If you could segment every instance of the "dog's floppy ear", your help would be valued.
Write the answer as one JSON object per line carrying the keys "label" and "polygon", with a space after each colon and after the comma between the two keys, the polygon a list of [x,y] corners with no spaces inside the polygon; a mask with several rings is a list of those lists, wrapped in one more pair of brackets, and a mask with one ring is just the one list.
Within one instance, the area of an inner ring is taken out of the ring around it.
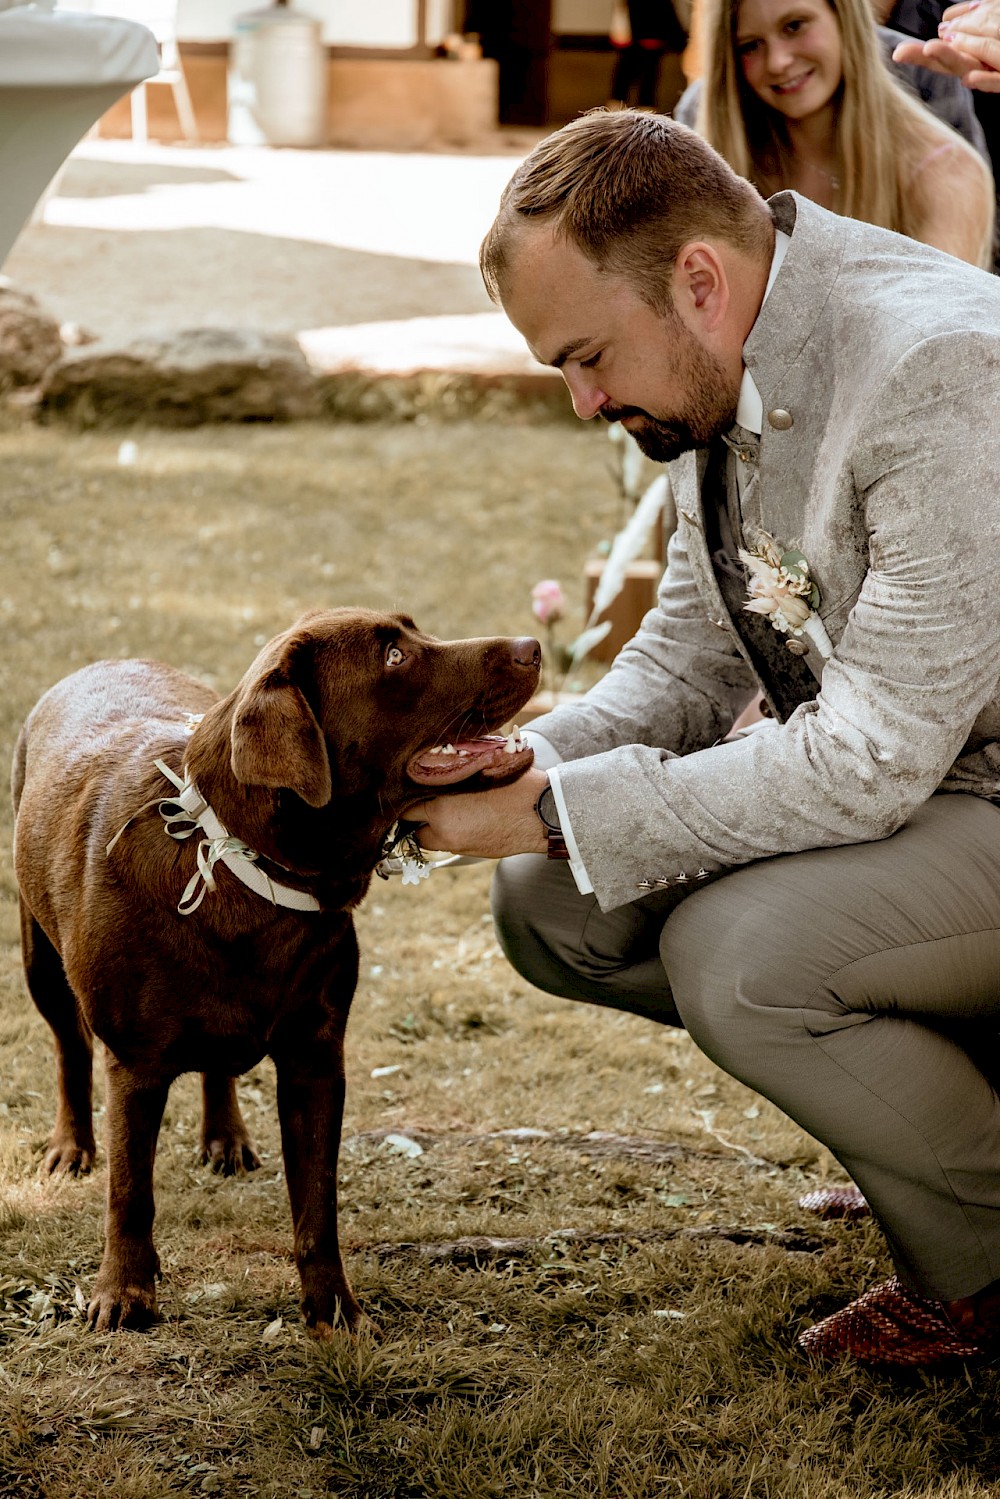
{"label": "dog's floppy ear", "polygon": [[330,801],[332,790],[331,768],[323,732],[302,690],[295,681],[296,642],[273,641],[258,658],[237,690],[231,727],[231,767],[237,780],[246,784],[291,789],[310,806],[323,807]]}

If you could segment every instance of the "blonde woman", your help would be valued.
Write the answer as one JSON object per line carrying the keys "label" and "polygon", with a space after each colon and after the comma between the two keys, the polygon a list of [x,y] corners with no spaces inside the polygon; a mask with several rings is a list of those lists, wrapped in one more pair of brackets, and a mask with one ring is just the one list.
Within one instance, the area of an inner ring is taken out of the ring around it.
{"label": "blonde woman", "polygon": [[734,168],[766,196],[790,188],[839,213],[896,231],[986,268],[992,261],[994,206],[993,178],[981,155],[895,80],[881,54],[902,39],[877,28],[866,0],[704,0],[703,27],[705,64],[703,86],[693,84],[679,103],[675,117],[697,129]]}

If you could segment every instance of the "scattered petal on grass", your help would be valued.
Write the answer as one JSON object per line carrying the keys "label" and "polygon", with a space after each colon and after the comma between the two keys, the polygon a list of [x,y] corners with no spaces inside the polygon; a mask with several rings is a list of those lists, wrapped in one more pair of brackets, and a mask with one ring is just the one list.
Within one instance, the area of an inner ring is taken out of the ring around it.
{"label": "scattered petal on grass", "polygon": [[326,1427],[320,1426],[313,1426],[306,1446],[311,1450],[316,1451],[321,1447],[327,1435],[327,1431]]}
{"label": "scattered petal on grass", "polygon": [[660,1319],[678,1321],[685,1319],[686,1314],[679,1310],[668,1308],[666,1309],[656,1309],[651,1312],[653,1316]]}
{"label": "scattered petal on grass", "polygon": [[424,1153],[423,1147],[416,1141],[407,1136],[400,1134],[390,1134],[385,1136],[383,1144],[391,1151],[409,1158],[416,1158]]}
{"label": "scattered petal on grass", "polygon": [[52,1298],[46,1291],[38,1290],[31,1297],[29,1304],[30,1314],[37,1322],[53,1314],[54,1308]]}
{"label": "scattered petal on grass", "polygon": [[490,1324],[487,1330],[491,1333],[496,1334],[500,1334],[505,1332],[510,1329],[507,1324],[496,1322],[491,1324]]}
{"label": "scattered petal on grass", "polygon": [[656,1082],[648,1086],[643,1089],[644,1094],[649,1095],[657,1095],[661,1094],[665,1091],[666,1085],[661,1082]]}
{"label": "scattered petal on grass", "polygon": [[403,1070],[402,1064],[389,1065],[377,1067],[371,1070],[370,1077],[373,1079],[389,1076],[397,1073]]}
{"label": "scattered petal on grass", "polygon": [[194,1303],[205,1300],[210,1301],[219,1299],[225,1295],[229,1289],[226,1283],[222,1282],[207,1283],[187,1293],[185,1300],[190,1303]]}
{"label": "scattered petal on grass", "polygon": [[270,1322],[261,1335],[261,1341],[268,1343],[272,1342],[280,1335],[283,1325],[283,1318],[280,1316]]}

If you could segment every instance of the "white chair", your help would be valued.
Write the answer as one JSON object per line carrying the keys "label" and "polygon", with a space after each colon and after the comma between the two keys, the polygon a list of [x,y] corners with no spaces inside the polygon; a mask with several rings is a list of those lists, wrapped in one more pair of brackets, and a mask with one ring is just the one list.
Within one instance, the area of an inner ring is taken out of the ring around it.
{"label": "white chair", "polygon": [[148,138],[146,89],[155,85],[165,85],[170,87],[182,134],[185,139],[195,140],[199,138],[197,124],[179,52],[176,35],[177,2],[169,0],[58,0],[58,8],[62,10],[87,10],[107,16],[139,22],[148,28],[156,39],[160,54],[159,72],[137,85],[130,97],[132,136],[134,141],[145,144]]}

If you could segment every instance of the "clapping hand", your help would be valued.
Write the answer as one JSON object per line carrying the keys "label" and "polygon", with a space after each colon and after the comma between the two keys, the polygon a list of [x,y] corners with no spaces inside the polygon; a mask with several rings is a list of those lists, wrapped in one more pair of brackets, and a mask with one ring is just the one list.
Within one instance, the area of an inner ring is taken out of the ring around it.
{"label": "clapping hand", "polygon": [[916,40],[898,44],[893,53],[893,61],[919,65],[960,78],[967,87],[987,92],[1000,92],[1000,0],[962,0],[944,10],[939,29],[939,38],[921,42]]}

